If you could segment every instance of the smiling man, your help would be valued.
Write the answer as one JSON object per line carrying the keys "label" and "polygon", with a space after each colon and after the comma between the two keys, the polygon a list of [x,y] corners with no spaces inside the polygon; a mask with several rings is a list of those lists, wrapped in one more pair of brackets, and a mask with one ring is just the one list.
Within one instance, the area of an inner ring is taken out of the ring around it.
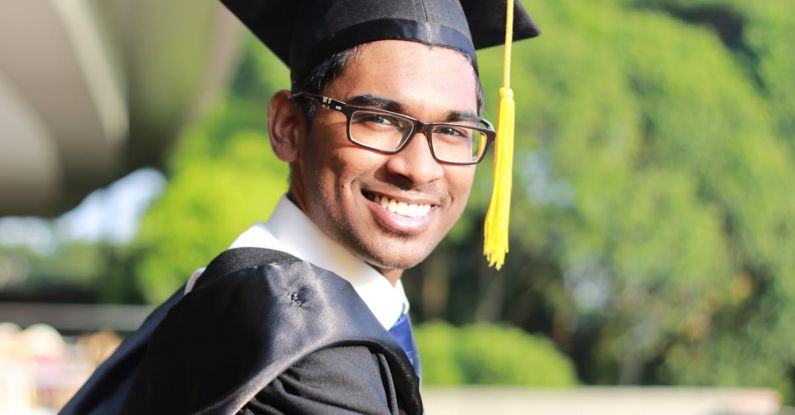
{"label": "smiling man", "polygon": [[[488,137],[493,133],[479,123],[476,73],[464,55],[452,49],[396,40],[381,40],[361,45],[347,60],[344,70],[322,92],[344,111],[321,109],[314,114],[311,125],[306,125],[305,118],[292,101],[296,99],[324,102],[322,97],[300,93],[292,98],[287,91],[276,94],[271,104],[270,130],[274,149],[279,158],[290,163],[292,174],[290,194],[307,217],[327,235],[357,257],[376,268],[395,286],[402,272],[422,261],[461,216],[471,188],[475,165],[440,162],[437,158],[444,157],[455,163],[476,162],[484,152],[477,149],[479,136]],[[429,120],[446,122],[420,131],[415,120]]]}
{"label": "smiling man", "polygon": [[[425,259],[461,216],[470,192],[476,167],[496,136],[490,123],[480,117],[482,95],[474,49],[502,43],[506,9],[504,0],[379,0],[301,1],[225,0],[227,7],[291,68],[292,88],[273,95],[268,110],[270,144],[277,157],[290,165],[290,188],[267,222],[255,224],[153,314],[90,379],[63,413],[236,413],[387,414],[423,412],[419,392],[420,364],[408,317],[409,306],[400,283],[402,272]],[[516,2],[515,39],[537,36],[537,28]]]}

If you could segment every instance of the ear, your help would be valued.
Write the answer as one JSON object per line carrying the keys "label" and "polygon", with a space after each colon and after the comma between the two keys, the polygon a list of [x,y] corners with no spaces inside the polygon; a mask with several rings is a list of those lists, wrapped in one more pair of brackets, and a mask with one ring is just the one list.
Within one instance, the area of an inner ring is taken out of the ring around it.
{"label": "ear", "polygon": [[300,149],[306,130],[304,114],[290,98],[290,92],[286,90],[282,90],[273,95],[270,102],[268,110],[268,128],[270,144],[276,156],[281,160],[290,163],[294,162],[300,154]]}

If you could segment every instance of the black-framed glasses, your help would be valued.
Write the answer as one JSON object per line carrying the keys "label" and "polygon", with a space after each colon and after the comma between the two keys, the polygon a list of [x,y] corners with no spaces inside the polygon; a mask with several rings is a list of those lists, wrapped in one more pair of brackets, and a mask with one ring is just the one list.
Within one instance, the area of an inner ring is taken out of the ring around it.
{"label": "black-framed glasses", "polygon": [[483,158],[489,146],[496,136],[493,127],[486,119],[481,119],[477,122],[435,122],[425,123],[406,115],[386,110],[352,105],[324,96],[307,92],[300,92],[291,96],[295,98],[304,98],[318,103],[322,106],[345,114],[347,119],[347,134],[349,141],[362,147],[388,154],[394,154],[402,151],[418,132],[423,132],[427,140],[433,157],[441,163],[459,165],[470,165],[479,163]]}

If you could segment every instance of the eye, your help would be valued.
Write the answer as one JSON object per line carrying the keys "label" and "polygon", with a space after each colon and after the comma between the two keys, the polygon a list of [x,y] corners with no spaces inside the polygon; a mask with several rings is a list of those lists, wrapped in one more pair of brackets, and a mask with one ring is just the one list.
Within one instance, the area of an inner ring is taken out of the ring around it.
{"label": "eye", "polygon": [[357,122],[370,123],[380,125],[389,126],[398,124],[394,118],[387,115],[376,113],[359,113],[356,118]]}
{"label": "eye", "polygon": [[398,117],[376,112],[368,112],[362,111],[360,112],[355,112],[352,118],[352,123],[370,130],[382,130],[399,131],[403,133],[411,129],[411,123]]}
{"label": "eye", "polygon": [[458,128],[451,126],[442,126],[434,129],[434,134],[438,134],[457,137],[469,137],[470,133],[469,134],[469,129],[463,128]]}

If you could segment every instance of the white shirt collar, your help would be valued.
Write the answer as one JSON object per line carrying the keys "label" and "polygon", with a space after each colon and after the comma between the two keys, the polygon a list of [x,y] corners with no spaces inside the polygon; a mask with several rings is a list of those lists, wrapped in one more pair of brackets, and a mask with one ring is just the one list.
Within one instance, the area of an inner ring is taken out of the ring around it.
{"label": "white shirt collar", "polygon": [[384,328],[388,330],[397,320],[402,312],[408,312],[409,304],[400,281],[393,287],[383,275],[334,241],[321,230],[298,208],[287,197],[282,197],[266,223],[259,222],[241,234],[229,248],[250,247],[265,248],[284,252],[322,268],[329,270],[348,281]]}

